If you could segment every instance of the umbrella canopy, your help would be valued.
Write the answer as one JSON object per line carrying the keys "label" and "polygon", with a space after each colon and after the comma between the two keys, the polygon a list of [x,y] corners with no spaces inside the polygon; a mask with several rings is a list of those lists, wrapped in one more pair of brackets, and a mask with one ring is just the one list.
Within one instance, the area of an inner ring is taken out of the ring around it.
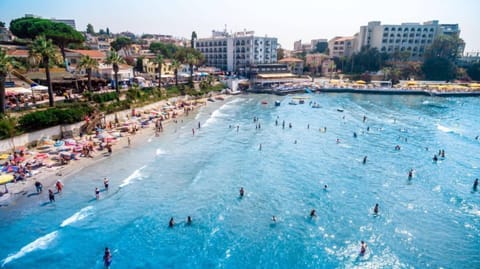
{"label": "umbrella canopy", "polygon": [[4,174],[0,175],[0,185],[6,184],[10,182],[14,179],[14,176],[11,174]]}

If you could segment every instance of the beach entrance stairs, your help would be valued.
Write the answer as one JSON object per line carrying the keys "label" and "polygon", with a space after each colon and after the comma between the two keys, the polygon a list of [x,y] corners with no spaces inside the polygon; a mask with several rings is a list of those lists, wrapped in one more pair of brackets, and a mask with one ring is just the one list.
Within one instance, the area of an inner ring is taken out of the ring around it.
{"label": "beach entrance stairs", "polygon": [[88,119],[86,119],[85,123],[81,128],[81,132],[85,134],[88,134],[92,132],[99,123],[101,123],[101,121],[104,117],[104,115],[101,111],[96,108],[95,109]]}

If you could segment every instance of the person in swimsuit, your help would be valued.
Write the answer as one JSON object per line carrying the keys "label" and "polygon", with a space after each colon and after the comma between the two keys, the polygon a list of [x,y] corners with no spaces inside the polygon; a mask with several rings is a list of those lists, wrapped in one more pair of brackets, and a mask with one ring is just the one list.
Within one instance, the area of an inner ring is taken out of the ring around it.
{"label": "person in swimsuit", "polygon": [[108,247],[106,247],[105,250],[103,258],[105,268],[107,269],[110,268],[110,265],[112,261],[112,258],[111,253]]}
{"label": "person in swimsuit", "polygon": [[363,256],[365,255],[367,247],[367,244],[363,241],[361,241],[361,246],[360,255]]}
{"label": "person in swimsuit", "polygon": [[95,190],[95,196],[97,200],[101,197],[98,195],[100,195],[100,191],[98,187],[96,187]]}
{"label": "person in swimsuit", "polygon": [[241,187],[239,193],[240,193],[240,197],[243,197],[244,195],[244,191],[243,187]]}
{"label": "person in swimsuit", "polygon": [[109,180],[106,176],[103,181],[105,189],[106,190],[108,190],[109,184]]}
{"label": "person in swimsuit", "polygon": [[169,222],[169,227],[172,228],[173,228],[175,224],[174,219],[172,216]]}
{"label": "person in swimsuit", "polygon": [[374,214],[377,215],[378,215],[379,211],[379,207],[378,203],[376,203],[374,209]]}
{"label": "person in swimsuit", "polygon": [[310,213],[310,217],[316,217],[316,213],[315,209],[312,209]]}
{"label": "person in swimsuit", "polygon": [[50,189],[48,190],[49,194],[49,200],[51,203],[56,201],[55,200],[55,199],[53,191]]}

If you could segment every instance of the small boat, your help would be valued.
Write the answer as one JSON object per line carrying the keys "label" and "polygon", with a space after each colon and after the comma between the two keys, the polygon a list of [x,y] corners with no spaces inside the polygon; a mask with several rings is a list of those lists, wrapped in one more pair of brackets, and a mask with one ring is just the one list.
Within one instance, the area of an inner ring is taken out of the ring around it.
{"label": "small boat", "polygon": [[304,99],[300,99],[299,102],[299,104],[304,104],[305,102],[305,100]]}
{"label": "small boat", "polygon": [[337,109],[338,112],[344,112],[344,110],[342,109]]}
{"label": "small boat", "polygon": [[275,106],[280,106],[281,102],[278,100],[275,101]]}
{"label": "small boat", "polygon": [[297,103],[296,102],[292,100],[293,101],[291,101],[287,104],[292,105],[297,105]]}
{"label": "small boat", "polygon": [[269,103],[265,100],[261,101],[261,104],[267,104]]}

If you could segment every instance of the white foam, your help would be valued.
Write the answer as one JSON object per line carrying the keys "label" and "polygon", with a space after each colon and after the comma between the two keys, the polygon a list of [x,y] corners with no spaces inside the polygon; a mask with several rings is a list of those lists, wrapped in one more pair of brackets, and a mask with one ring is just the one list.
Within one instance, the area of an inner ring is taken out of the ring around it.
{"label": "white foam", "polygon": [[83,219],[89,216],[92,212],[93,206],[89,206],[82,208],[82,209],[63,221],[60,227],[64,227]]}
{"label": "white foam", "polygon": [[221,112],[226,106],[226,104],[224,104],[218,109],[214,111],[211,115],[206,121],[203,126],[206,127],[207,127],[212,124],[216,122],[220,118],[225,118],[227,115]]}
{"label": "white foam", "polygon": [[162,155],[166,154],[166,152],[160,148],[158,148],[157,147],[156,152],[157,157],[158,155]]}
{"label": "white foam", "polygon": [[439,124],[437,124],[437,129],[443,132],[449,133],[447,132],[453,132],[453,129],[447,127]]}
{"label": "white foam", "polygon": [[21,248],[17,253],[10,255],[6,258],[3,261],[2,267],[6,265],[8,263],[12,261],[22,257],[27,254],[38,249],[46,249],[55,238],[57,237],[58,231],[54,231],[37,239],[34,241]]}
{"label": "white foam", "polygon": [[145,165],[140,168],[136,170],[130,175],[125,179],[124,179],[122,183],[119,187],[122,188],[125,186],[130,184],[132,180],[140,177],[141,175],[140,173],[142,169],[143,169],[147,166]]}

